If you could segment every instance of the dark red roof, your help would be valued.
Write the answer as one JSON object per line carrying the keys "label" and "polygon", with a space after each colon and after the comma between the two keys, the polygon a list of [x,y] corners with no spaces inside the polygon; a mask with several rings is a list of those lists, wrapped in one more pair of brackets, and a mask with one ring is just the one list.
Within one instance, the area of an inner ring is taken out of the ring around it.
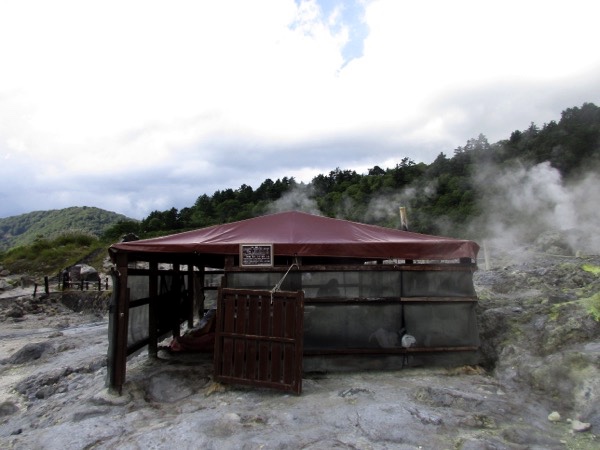
{"label": "dark red roof", "polygon": [[188,253],[234,255],[239,254],[240,244],[273,244],[274,255],[365,258],[381,259],[448,260],[463,258],[476,259],[479,246],[472,241],[428,235],[314,215],[295,211],[267,215],[240,221],[157,238],[115,244],[110,247],[111,254],[122,252],[151,253]]}

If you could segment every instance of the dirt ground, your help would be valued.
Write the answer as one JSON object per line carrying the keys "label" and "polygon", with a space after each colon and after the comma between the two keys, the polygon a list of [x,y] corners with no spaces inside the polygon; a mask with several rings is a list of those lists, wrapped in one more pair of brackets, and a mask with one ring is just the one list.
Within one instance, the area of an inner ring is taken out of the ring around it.
{"label": "dirt ground", "polygon": [[540,259],[477,272],[476,285],[480,299],[479,321],[482,340],[482,365],[453,368],[409,368],[388,372],[333,373],[305,374],[301,396],[273,391],[221,385],[212,382],[212,362],[209,355],[175,354],[160,350],[157,361],[140,352],[128,362],[127,379],[122,397],[109,393],[106,388],[107,316],[99,311],[74,312],[58,301],[49,298],[39,312],[12,318],[5,313],[16,299],[5,294],[0,299],[0,310],[4,311],[0,325],[0,449],[144,449],[148,448],[269,449],[600,449],[600,413],[595,405],[600,402],[600,325],[587,315],[580,299],[598,292],[598,275],[579,270],[583,264],[599,266],[599,259]]}

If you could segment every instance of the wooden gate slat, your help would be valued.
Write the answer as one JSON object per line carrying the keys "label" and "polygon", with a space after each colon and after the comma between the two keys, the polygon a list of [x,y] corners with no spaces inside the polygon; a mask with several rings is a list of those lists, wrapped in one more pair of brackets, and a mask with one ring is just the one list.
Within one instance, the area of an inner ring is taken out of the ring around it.
{"label": "wooden gate slat", "polygon": [[[270,381],[270,346],[268,341],[264,340],[259,343],[259,367],[258,380],[266,382]],[[270,302],[270,297],[264,297],[261,299],[260,322],[260,336],[267,336],[271,335],[271,328],[270,309],[266,302]]]}
{"label": "wooden gate slat", "polygon": [[[258,346],[259,344],[257,340],[253,339],[246,339],[247,350],[246,373],[246,377],[251,381],[258,379],[257,370]],[[260,315],[259,312],[261,307],[262,299],[258,299],[257,301],[248,301],[248,322],[247,335],[254,336],[258,335]]]}
{"label": "wooden gate slat", "polygon": [[[284,352],[283,371],[284,369],[283,381],[286,385],[293,382],[295,361],[294,345],[284,344]],[[296,333],[295,323],[296,319],[293,300],[289,299],[286,299],[285,304],[285,318],[284,335],[287,339]]]}
{"label": "wooden gate slat", "polygon": [[[232,332],[234,329],[235,307],[235,297],[230,297],[225,299],[223,306],[223,330],[226,332]],[[221,365],[223,374],[229,376],[232,374],[232,360],[234,353],[233,351],[234,339],[230,337],[224,339]]]}
{"label": "wooden gate slat", "polygon": [[[281,362],[282,354],[281,343],[277,342],[271,342],[271,381],[276,382],[280,382],[281,378],[282,366]],[[283,321],[283,304],[285,300],[273,301],[272,307],[272,321],[273,337],[283,337],[283,330],[284,326]]]}
{"label": "wooden gate slat", "polygon": [[215,347],[215,380],[220,381],[266,387],[301,393],[302,380],[303,298],[303,292],[276,292],[222,288],[219,293],[217,312],[218,317]]}
{"label": "wooden gate slat", "polygon": [[233,356],[233,376],[237,378],[243,378],[244,376],[246,347],[246,341],[241,336],[246,335],[246,305],[248,301],[248,296],[239,295],[236,299],[236,304],[234,322],[235,331],[236,335],[234,347],[235,348],[235,352]]}

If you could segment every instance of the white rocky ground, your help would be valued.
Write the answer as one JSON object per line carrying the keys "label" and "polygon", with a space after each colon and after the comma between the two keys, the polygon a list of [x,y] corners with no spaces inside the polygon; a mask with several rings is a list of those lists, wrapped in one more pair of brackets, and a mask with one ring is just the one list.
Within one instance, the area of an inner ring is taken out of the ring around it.
{"label": "white rocky ground", "polygon": [[[106,389],[107,317],[96,312],[74,313],[51,297],[42,306],[28,305],[22,318],[5,315],[16,298],[0,298],[3,313],[0,328],[0,448],[35,449],[175,448],[242,449],[523,449],[600,448],[600,410],[600,324],[589,317],[575,298],[598,293],[598,276],[578,269],[585,263],[598,265],[600,260],[560,259],[550,261],[546,259],[478,272],[476,279],[481,304],[479,316],[486,370],[478,366],[452,369],[412,368],[390,372],[306,374],[302,396],[272,391],[217,385],[211,381],[211,358],[204,355],[171,355],[161,350],[159,360],[149,359],[143,352],[128,362],[127,380],[122,397],[110,394]],[[30,300],[30,294],[21,293],[21,302]]]}

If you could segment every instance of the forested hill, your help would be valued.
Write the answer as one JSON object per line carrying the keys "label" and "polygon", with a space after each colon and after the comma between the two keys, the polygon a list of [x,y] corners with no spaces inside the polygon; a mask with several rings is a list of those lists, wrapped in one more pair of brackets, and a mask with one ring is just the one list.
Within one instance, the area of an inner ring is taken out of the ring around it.
{"label": "forested hill", "polygon": [[51,211],[39,211],[0,220],[0,250],[29,243],[40,237],[47,238],[70,230],[88,232],[113,243],[129,232],[144,238],[240,220],[284,210],[298,210],[389,227],[399,227],[399,206],[407,207],[410,231],[474,239],[489,238],[491,233],[513,233],[521,238],[535,237],[541,232],[558,225],[564,228],[592,224],[589,230],[578,230],[595,237],[599,210],[596,205],[600,190],[600,108],[590,102],[562,111],[560,119],[539,126],[532,122],[527,129],[514,131],[506,139],[491,144],[483,134],[467,141],[465,145],[440,153],[431,164],[417,163],[407,157],[391,168],[373,167],[363,174],[340,168],[316,176],[308,184],[295,182],[294,178],[266,179],[256,190],[247,185],[216,191],[213,195],[201,194],[190,207],[152,212],[139,223],[118,214],[91,207],[77,207]]}
{"label": "forested hill", "polygon": [[293,209],[319,213],[324,215],[392,227],[399,226],[398,206],[406,206],[409,213],[410,230],[418,232],[462,237],[479,238],[485,229],[504,219],[507,226],[525,217],[521,232],[536,234],[541,220],[554,220],[547,214],[562,201],[575,202],[566,190],[585,179],[590,184],[579,189],[598,188],[596,170],[600,161],[600,109],[591,102],[562,111],[560,119],[539,126],[532,122],[528,129],[514,131],[507,139],[491,144],[483,134],[446,153],[440,153],[432,164],[416,163],[407,157],[392,168],[373,167],[365,174],[339,168],[314,177],[309,184],[297,183],[293,178],[267,179],[256,189],[246,185],[199,196],[194,205],[178,210],[155,211],[139,223],[122,223],[112,230],[114,237],[129,231],[145,237],[240,220],[276,211]]}
{"label": "forested hill", "polygon": [[30,244],[40,237],[49,238],[71,231],[89,233],[99,237],[108,229],[121,221],[129,220],[126,216],[94,207],[72,207],[58,210],[38,211],[6,218],[0,218],[0,251],[18,246]]}

